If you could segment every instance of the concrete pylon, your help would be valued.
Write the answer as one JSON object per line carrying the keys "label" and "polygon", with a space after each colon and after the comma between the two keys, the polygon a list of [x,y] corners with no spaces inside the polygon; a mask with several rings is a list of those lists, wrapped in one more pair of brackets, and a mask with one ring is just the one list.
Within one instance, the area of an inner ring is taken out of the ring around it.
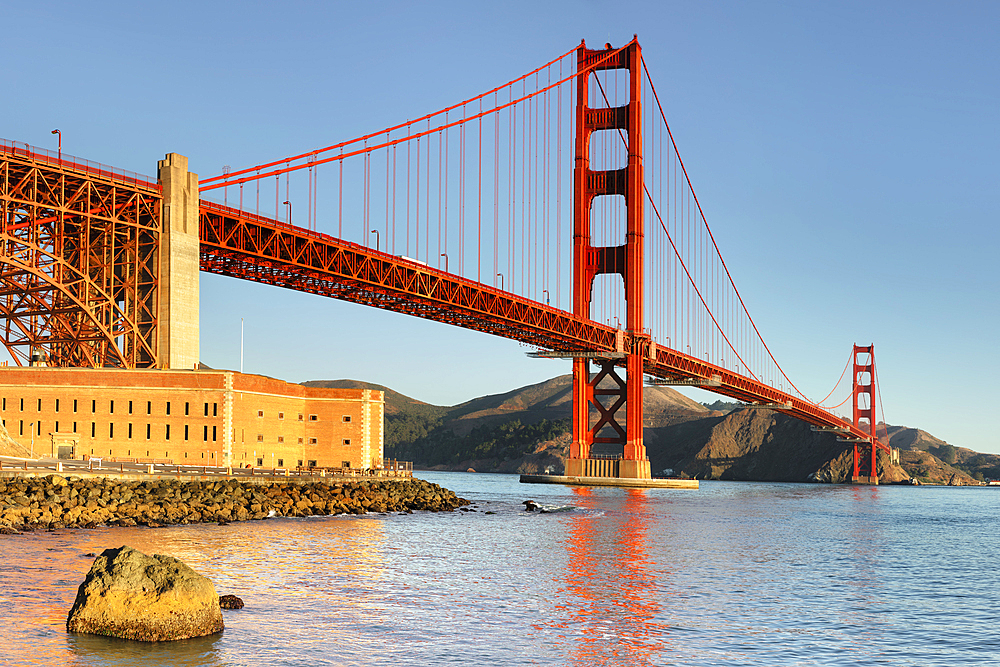
{"label": "concrete pylon", "polygon": [[199,237],[199,188],[197,175],[188,171],[188,157],[169,152],[158,164],[158,178],[162,188],[162,228],[160,248],[160,269],[157,367],[165,369],[195,369],[200,359],[199,310],[199,276],[200,272]]}

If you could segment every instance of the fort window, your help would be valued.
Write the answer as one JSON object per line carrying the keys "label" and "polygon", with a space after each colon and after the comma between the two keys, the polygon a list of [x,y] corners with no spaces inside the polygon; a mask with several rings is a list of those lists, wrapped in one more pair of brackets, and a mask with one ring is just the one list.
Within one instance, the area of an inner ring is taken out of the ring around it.
{"label": "fort window", "polygon": [[37,411],[40,412],[41,412],[42,408],[42,399],[39,398],[37,401]]}
{"label": "fort window", "polygon": [[309,438],[309,444],[313,444],[311,445],[317,444],[317,439],[315,438]]}
{"label": "fort window", "polygon": [[318,416],[314,414],[310,414],[312,415],[309,415],[309,420],[312,421],[316,421],[318,420]]}
{"label": "fort window", "polygon": [[317,467],[317,461],[315,460],[309,460],[308,463],[308,467],[313,468]]}
{"label": "fort window", "polygon": [[77,422],[73,422],[73,432],[76,433],[77,431]]}
{"label": "fort window", "polygon": [[217,403],[213,403],[213,416],[217,416]]}
{"label": "fort window", "polygon": [[96,399],[95,399],[93,400],[92,401],[92,413],[96,413]]}
{"label": "fort window", "polygon": [[133,435],[133,424],[129,422],[128,427],[128,439],[132,439]]}
{"label": "fort window", "polygon": [[151,415],[151,401],[147,401],[147,415]]}
{"label": "fort window", "polygon": [[203,428],[203,439],[206,443],[208,440],[208,427],[206,424]]}
{"label": "fort window", "polygon": [[110,400],[110,405],[109,414],[113,414],[114,412],[114,400]]}
{"label": "fort window", "polygon": [[298,421],[303,421],[303,414],[299,413],[301,414],[298,414]]}
{"label": "fort window", "polygon": [[23,412],[24,410],[24,400],[22,397],[20,400],[20,411]]}
{"label": "fort window", "polygon": [[277,461],[277,465],[280,467],[283,467],[284,463],[282,458],[281,460],[280,457]]}
{"label": "fort window", "polygon": [[24,435],[23,420],[20,420],[19,425],[19,435],[22,436]]}
{"label": "fort window", "polygon": [[55,428],[54,430],[57,434],[59,431],[59,423],[57,420],[55,423]]}
{"label": "fort window", "polygon": [[279,412],[278,414],[278,418],[279,420],[283,420],[284,418],[284,414],[283,412]]}
{"label": "fort window", "polygon": [[284,441],[284,437],[279,435],[277,439],[278,443],[283,443]]}
{"label": "fort window", "polygon": [[148,441],[151,437],[151,425],[147,423],[146,428],[146,438]]}
{"label": "fort window", "polygon": [[204,405],[204,416],[206,416],[207,417],[209,413],[209,404],[206,402]]}
{"label": "fort window", "polygon": [[6,398],[3,398],[2,401],[2,410],[5,411],[6,409]]}
{"label": "fort window", "polygon": [[91,437],[94,438],[96,437],[96,422],[92,422],[91,427],[92,425],[91,432]]}
{"label": "fort window", "polygon": [[146,456],[149,457],[150,453],[149,449],[148,451],[147,449]]}
{"label": "fort window", "polygon": [[258,457],[257,460],[257,466],[263,466],[263,458]]}
{"label": "fort window", "polygon": [[298,460],[297,464],[300,469],[303,465],[303,460]]}
{"label": "fort window", "polygon": [[347,438],[348,439],[343,439],[343,445],[345,446],[349,446],[351,443],[351,439]]}
{"label": "fort window", "polygon": [[217,441],[217,427],[213,425],[212,430],[212,439],[213,441]]}
{"label": "fort window", "polygon": [[264,412],[262,410],[258,410],[257,414],[258,418],[262,418],[264,416]]}
{"label": "fort window", "polygon": [[184,427],[184,440],[187,441],[189,440],[189,425],[185,424]]}
{"label": "fort window", "polygon": [[73,401],[73,412],[76,413],[77,411],[77,401],[75,398]]}
{"label": "fort window", "polygon": [[350,468],[350,461],[342,461],[342,468]]}
{"label": "fort window", "polygon": [[343,418],[343,422],[345,423],[349,423],[353,420],[352,419],[350,415],[344,415]]}
{"label": "fort window", "polygon": [[57,397],[57,399],[55,399],[55,412],[59,412],[60,410],[60,401]]}
{"label": "fort window", "polygon": [[301,437],[299,437],[297,443],[299,444],[303,444],[303,438]]}
{"label": "fort window", "polygon": [[168,416],[171,414],[171,403],[168,401],[166,404],[165,414]]}
{"label": "fort window", "polygon": [[185,402],[184,414],[185,416],[189,416],[189,402]]}
{"label": "fort window", "polygon": [[257,434],[257,442],[262,442],[264,441],[264,437],[263,434]]}
{"label": "fort window", "polygon": [[113,439],[114,435],[114,425],[113,423],[109,423],[109,439]]}
{"label": "fort window", "polygon": [[165,425],[165,439],[168,440],[170,439],[170,424]]}
{"label": "fort window", "polygon": [[133,414],[133,403],[134,402],[130,401],[128,403],[128,413],[129,415]]}

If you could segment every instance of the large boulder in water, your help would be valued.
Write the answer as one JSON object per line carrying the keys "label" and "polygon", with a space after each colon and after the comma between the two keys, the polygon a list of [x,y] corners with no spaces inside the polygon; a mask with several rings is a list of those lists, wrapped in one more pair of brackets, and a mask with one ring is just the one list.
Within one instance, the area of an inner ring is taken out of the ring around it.
{"label": "large boulder in water", "polygon": [[224,627],[218,597],[213,583],[176,558],[163,555],[148,556],[128,546],[108,550],[98,556],[81,586],[67,620],[67,630],[141,641],[169,641],[203,636],[222,631]]}

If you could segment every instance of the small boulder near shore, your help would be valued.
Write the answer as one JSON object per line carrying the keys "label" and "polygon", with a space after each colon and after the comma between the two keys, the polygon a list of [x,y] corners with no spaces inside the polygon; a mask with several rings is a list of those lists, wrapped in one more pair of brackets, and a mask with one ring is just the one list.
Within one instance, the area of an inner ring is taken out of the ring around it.
{"label": "small boulder near shore", "polygon": [[163,555],[148,556],[128,546],[105,550],[95,561],[80,588],[67,620],[67,631],[102,635],[140,641],[169,641],[204,636],[222,631],[224,627],[218,596],[212,582],[176,558]]}
{"label": "small boulder near shore", "polygon": [[220,609],[241,609],[244,607],[244,603],[242,599],[234,595],[224,595],[219,598]]}

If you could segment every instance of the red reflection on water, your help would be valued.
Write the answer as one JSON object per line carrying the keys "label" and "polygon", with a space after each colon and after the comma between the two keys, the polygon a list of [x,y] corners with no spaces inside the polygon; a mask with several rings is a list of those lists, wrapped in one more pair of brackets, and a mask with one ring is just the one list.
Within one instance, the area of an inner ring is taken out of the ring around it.
{"label": "red reflection on water", "polygon": [[669,625],[656,620],[662,609],[660,602],[666,593],[647,554],[647,545],[650,508],[645,490],[624,490],[621,496],[595,496],[592,489],[573,489],[577,507],[587,510],[573,512],[567,520],[569,531],[566,545],[569,558],[565,584],[557,606],[565,620],[554,625],[566,631],[566,636],[575,639],[572,654],[574,664],[587,666],[609,664],[652,665],[656,655],[665,649]]}
{"label": "red reflection on water", "polygon": [[886,540],[883,528],[883,509],[881,493],[879,486],[857,485],[852,488],[853,513],[848,516],[845,533],[853,557],[844,571],[844,581],[852,590],[854,601],[850,614],[845,614],[842,618],[843,626],[852,629],[847,635],[847,644],[855,655],[878,655],[873,647],[885,645],[886,639],[881,615],[886,604],[882,590],[884,586],[881,578],[886,569],[882,561]]}

